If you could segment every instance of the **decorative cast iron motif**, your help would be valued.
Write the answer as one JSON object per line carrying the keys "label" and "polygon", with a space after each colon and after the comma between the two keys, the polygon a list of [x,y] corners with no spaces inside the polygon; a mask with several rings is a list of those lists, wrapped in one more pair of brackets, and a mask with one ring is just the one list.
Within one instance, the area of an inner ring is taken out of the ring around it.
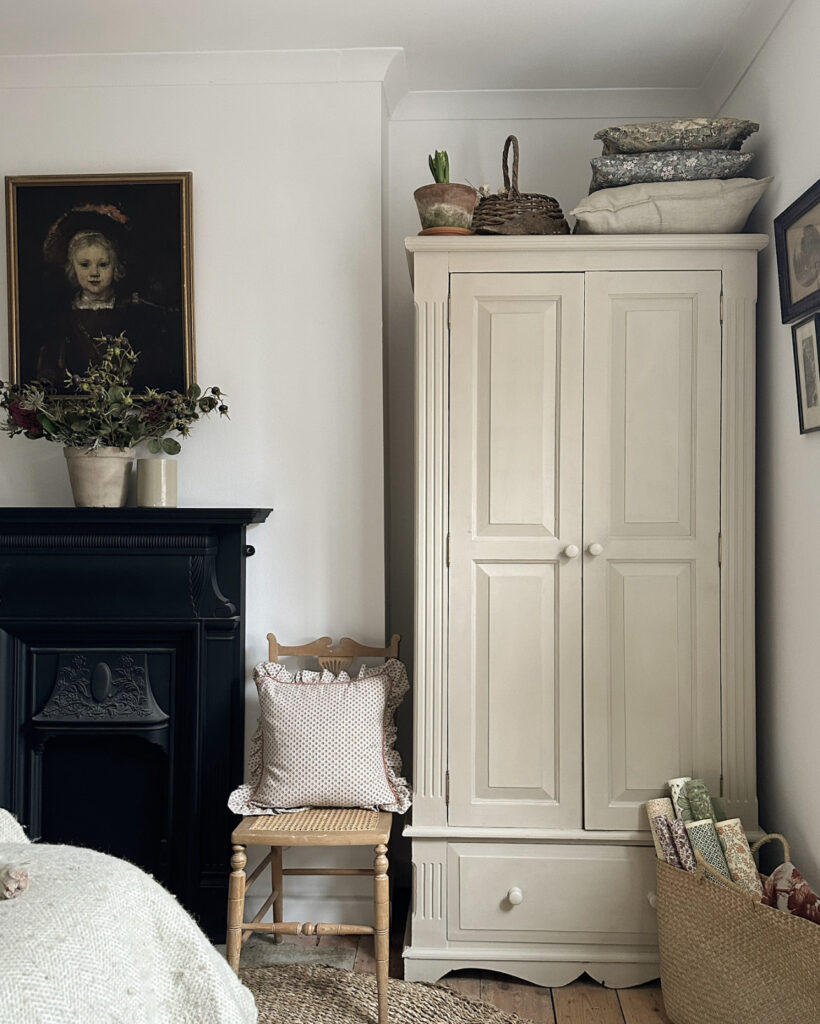
{"label": "decorative cast iron motif", "polygon": [[47,722],[85,722],[94,721],[117,722],[162,723],[169,719],[157,703],[151,688],[145,655],[140,659],[141,664],[130,654],[113,655],[112,663],[101,658],[91,667],[86,655],[77,655],[66,665],[61,658],[53,690],[43,710],[32,720]]}

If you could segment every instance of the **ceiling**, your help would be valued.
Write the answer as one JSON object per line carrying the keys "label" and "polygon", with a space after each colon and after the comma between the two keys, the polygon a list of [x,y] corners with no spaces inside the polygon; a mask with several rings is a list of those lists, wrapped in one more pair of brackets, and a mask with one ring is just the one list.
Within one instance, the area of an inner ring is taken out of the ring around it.
{"label": "ceiling", "polygon": [[782,0],[523,0],[357,0],[294,0],[33,0],[0,0],[0,55],[75,53],[317,49],[401,47],[405,52],[410,90],[493,90],[698,88],[720,63],[725,48],[743,28],[751,8],[784,6]]}

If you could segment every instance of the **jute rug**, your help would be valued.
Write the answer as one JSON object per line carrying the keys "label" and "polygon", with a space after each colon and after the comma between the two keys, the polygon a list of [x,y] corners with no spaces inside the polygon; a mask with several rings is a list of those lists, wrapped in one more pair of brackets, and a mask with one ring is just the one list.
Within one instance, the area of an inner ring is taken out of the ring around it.
{"label": "jute rug", "polygon": [[[374,1024],[377,1020],[375,977],[329,967],[300,964],[289,965],[244,969],[239,973],[242,980],[253,992],[259,1012],[259,1024]],[[501,1012],[489,1004],[464,998],[448,990],[432,985],[390,979],[388,992],[389,1024],[529,1024],[520,1017]]]}

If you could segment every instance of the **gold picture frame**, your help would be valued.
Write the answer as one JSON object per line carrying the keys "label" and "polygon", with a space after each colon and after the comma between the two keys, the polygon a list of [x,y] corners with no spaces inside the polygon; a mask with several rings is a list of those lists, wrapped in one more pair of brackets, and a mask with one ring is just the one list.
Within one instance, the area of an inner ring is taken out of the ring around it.
{"label": "gold picture frame", "polygon": [[7,176],[6,195],[10,378],[14,384],[36,379],[49,380],[59,392],[69,393],[65,373],[83,373],[105,347],[105,340],[124,333],[140,356],[130,382],[137,392],[149,387],[162,391],[182,391],[195,382],[192,244],[192,172]]}

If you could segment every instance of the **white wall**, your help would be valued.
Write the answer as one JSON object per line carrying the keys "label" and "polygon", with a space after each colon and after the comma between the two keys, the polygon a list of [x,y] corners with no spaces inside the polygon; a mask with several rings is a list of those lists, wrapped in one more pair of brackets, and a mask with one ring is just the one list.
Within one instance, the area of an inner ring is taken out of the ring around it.
{"label": "white wall", "polygon": [[[198,422],[179,457],[180,505],[274,507],[267,524],[251,528],[249,539],[257,551],[247,566],[247,670],[266,655],[265,634],[273,629],[285,642],[298,643],[324,634],[353,636],[376,644],[384,635],[384,535],[382,418],[381,237],[382,100],[379,83],[244,83],[219,61],[190,76],[188,59],[161,61],[162,84],[146,84],[139,59],[109,59],[101,72],[98,61],[35,58],[11,68],[25,88],[3,87],[12,75],[0,60],[0,174],[189,170],[193,172],[194,294],[198,380],[203,385],[218,384],[229,396],[231,422]],[[0,436],[0,505],[72,504],[60,447]],[[256,721],[256,701],[248,685],[248,722]],[[0,348],[0,378],[6,379],[9,357]],[[0,270],[4,298],[5,263]]]}
{"label": "white wall", "polygon": [[[818,582],[820,575],[820,433],[799,434],[791,328],[781,323],[774,243],[761,255],[758,324],[757,607],[759,794],[762,826],[784,833],[792,843],[793,860],[815,885],[820,884],[820,817],[817,798],[820,761],[816,724],[820,721],[820,656],[818,652]],[[818,132],[817,97],[820,92],[820,69],[816,57],[816,42],[820,34],[820,7],[815,0],[796,0],[720,113],[753,118],[761,123],[761,130],[745,147],[756,151],[755,176],[771,174],[776,178],[753,215],[749,228],[773,235],[773,218],[820,178],[820,136]]]}

